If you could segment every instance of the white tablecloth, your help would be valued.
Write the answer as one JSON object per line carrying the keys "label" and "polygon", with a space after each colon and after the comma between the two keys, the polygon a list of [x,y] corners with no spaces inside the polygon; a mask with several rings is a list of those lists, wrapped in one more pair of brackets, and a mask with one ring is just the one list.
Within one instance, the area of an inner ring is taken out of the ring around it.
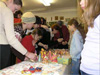
{"label": "white tablecloth", "polygon": [[[60,75],[70,75],[70,67],[71,67],[70,65],[63,65],[58,71]],[[23,62],[25,65],[26,61],[23,61],[22,63],[16,64],[10,67],[6,68],[0,71],[0,75],[3,75],[3,74],[1,74],[1,72],[3,72],[3,70],[5,71],[5,70],[8,70],[8,71],[14,68],[13,67],[15,67],[17,71],[19,69],[19,67],[17,67],[17,66],[21,65]],[[28,63],[28,62],[27,62]],[[30,62],[29,62],[30,63]],[[17,66],[16,65],[17,65]],[[15,66],[16,66],[16,67]],[[16,71],[15,72],[16,72]]]}

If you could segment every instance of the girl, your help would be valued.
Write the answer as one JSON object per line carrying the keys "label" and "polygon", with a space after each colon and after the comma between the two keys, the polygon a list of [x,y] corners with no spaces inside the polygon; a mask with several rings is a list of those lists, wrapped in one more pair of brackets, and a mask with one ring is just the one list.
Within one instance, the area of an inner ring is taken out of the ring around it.
{"label": "girl", "polygon": [[72,64],[71,71],[71,75],[75,75],[75,74],[79,75],[79,69],[80,61],[80,57],[83,46],[83,39],[80,33],[77,28],[78,28],[78,24],[79,25],[77,21],[75,19],[71,19],[68,23],[68,27],[70,32],[73,33],[70,47],[70,54],[72,58]]}
{"label": "girl", "polygon": [[[28,35],[24,37],[21,42],[23,46],[27,49],[29,52],[35,53],[35,43],[42,38],[42,33],[41,30],[37,28],[37,29],[34,29],[31,35]],[[20,58],[19,59],[17,59],[17,61],[18,63],[21,62],[21,60],[26,60],[27,58],[26,59],[24,55],[20,55]],[[20,59],[21,58],[21,60]],[[24,58],[22,59],[22,58]]]}
{"label": "girl", "polygon": [[81,69],[81,74],[84,75],[100,75],[100,0],[81,0],[80,4],[83,10],[84,10],[83,17],[83,22],[86,23],[84,24],[88,26],[88,31],[86,37],[84,46],[83,50],[81,54],[82,57],[80,69]]}

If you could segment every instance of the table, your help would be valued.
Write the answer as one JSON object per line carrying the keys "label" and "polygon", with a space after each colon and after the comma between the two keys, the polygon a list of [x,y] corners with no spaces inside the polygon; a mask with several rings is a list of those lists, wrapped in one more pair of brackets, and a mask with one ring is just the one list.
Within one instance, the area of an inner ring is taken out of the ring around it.
{"label": "table", "polygon": [[[4,75],[23,75],[23,74],[21,74],[21,71],[23,67],[25,67],[25,66],[29,66],[28,63],[30,64],[31,62],[28,61],[23,61],[22,63],[19,63],[19,64],[15,64],[16,65],[11,66],[0,71],[0,75],[3,75],[2,73],[5,72],[6,74],[4,74]],[[62,67],[59,70],[56,71],[59,73],[59,75],[69,75],[70,74],[70,65],[62,65]],[[10,72],[14,74],[7,74],[8,73]],[[13,70],[16,71],[13,73]],[[23,63],[23,66],[22,66]],[[14,69],[15,68],[15,70]],[[37,62],[38,63],[38,62]],[[26,65],[25,65],[26,64]],[[20,72],[19,71],[20,71]],[[19,72],[19,73],[18,73]],[[17,74],[16,73],[17,73]]]}
{"label": "table", "polygon": [[60,75],[70,75],[71,64],[67,65],[63,65],[63,67],[61,68],[62,72],[61,70]]}

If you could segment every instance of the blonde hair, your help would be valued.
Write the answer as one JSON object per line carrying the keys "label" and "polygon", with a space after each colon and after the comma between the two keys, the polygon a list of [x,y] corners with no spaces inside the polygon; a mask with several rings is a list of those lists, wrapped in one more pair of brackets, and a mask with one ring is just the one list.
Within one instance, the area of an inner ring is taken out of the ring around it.
{"label": "blonde hair", "polygon": [[86,7],[82,16],[83,20],[83,22],[84,22],[86,26],[84,27],[89,27],[87,26],[93,27],[94,25],[93,24],[95,19],[100,13],[100,0],[85,0],[86,6]]}

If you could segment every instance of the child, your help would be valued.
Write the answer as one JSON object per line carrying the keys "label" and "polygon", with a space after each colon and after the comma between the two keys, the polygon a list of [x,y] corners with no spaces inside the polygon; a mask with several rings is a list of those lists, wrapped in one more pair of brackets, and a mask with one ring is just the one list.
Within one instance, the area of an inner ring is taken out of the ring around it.
{"label": "child", "polygon": [[[24,47],[30,52],[35,53],[35,43],[42,38],[42,34],[41,30],[37,28],[38,29],[34,29],[31,35],[28,35],[23,38],[21,42]],[[21,60],[26,60],[27,58],[26,59],[24,55],[20,55],[20,58],[24,58]],[[17,59],[18,64],[20,62],[22,61],[19,59]]]}
{"label": "child", "polygon": [[[50,32],[48,31],[46,31],[46,29],[42,27],[41,26],[41,18],[38,16],[34,16],[36,17],[36,21],[33,26],[33,29],[30,30],[32,31],[27,30],[28,35],[29,34],[35,29],[39,28],[43,33],[43,36],[41,40],[40,40],[36,43],[37,45],[36,46],[36,51],[38,56],[42,48],[46,49],[47,50],[48,49],[48,45],[50,40]],[[30,33],[28,33],[29,31]]]}
{"label": "child", "polygon": [[86,26],[87,24],[88,28],[88,31],[86,37],[84,46],[83,50],[81,54],[82,58],[80,67],[81,71],[81,74],[84,75],[100,75],[100,0],[81,0],[80,4],[82,8],[84,11],[83,15],[83,19]]}
{"label": "child", "polygon": [[77,21],[75,19],[71,19],[68,23],[68,27],[70,32],[73,33],[71,42],[70,47],[70,54],[72,58],[72,64],[71,71],[71,75],[75,75],[75,74],[79,75],[79,69],[80,61],[80,57],[83,46],[83,39],[80,33],[77,28],[78,28],[78,24],[79,25]]}
{"label": "child", "polygon": [[[31,29],[36,21],[35,15],[31,12],[26,12],[22,15],[21,20],[22,18],[22,23],[16,23],[14,26],[15,34],[18,39],[19,39],[20,42],[22,37],[23,39],[26,35],[25,34],[25,30],[27,29]],[[12,52],[12,56],[11,54],[12,60],[11,58],[12,65],[16,63],[16,56],[21,59],[25,59],[20,57],[20,53],[14,49],[12,48],[11,47]],[[32,58],[34,56],[33,54]],[[17,34],[18,35],[16,35],[16,34]]]}
{"label": "child", "polygon": [[14,30],[20,34],[23,39],[26,35],[25,33],[26,29],[31,29],[36,21],[35,15],[31,12],[26,12],[22,15],[21,20],[22,18],[22,23],[18,23],[14,25]]}

